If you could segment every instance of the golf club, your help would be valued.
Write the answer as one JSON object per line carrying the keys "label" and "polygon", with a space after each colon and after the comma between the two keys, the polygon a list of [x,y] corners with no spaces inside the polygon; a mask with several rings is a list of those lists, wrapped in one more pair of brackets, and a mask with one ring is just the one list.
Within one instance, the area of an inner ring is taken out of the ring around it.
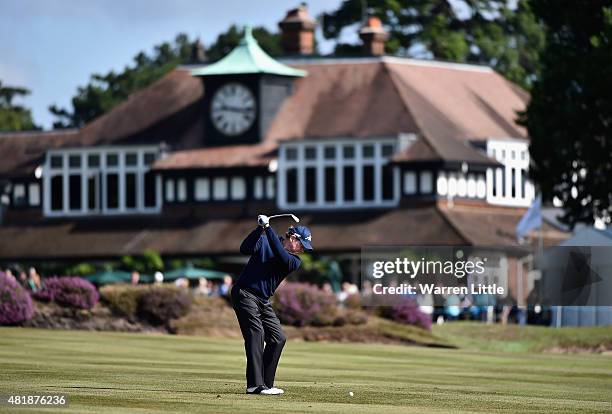
{"label": "golf club", "polygon": [[300,221],[298,217],[293,214],[277,214],[279,215],[274,215],[267,217],[270,219],[282,217],[291,217],[297,224]]}

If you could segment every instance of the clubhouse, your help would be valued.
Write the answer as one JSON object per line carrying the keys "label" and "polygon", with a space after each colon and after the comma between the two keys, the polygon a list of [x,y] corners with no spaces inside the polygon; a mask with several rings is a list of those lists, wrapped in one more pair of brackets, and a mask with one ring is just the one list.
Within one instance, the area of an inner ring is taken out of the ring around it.
{"label": "clubhouse", "polygon": [[[351,57],[313,55],[315,23],[304,5],[290,11],[279,24],[286,56],[273,59],[260,48],[248,29],[239,45],[220,61],[181,66],[80,129],[0,134],[0,192],[2,199],[0,230],[0,262],[60,260],[74,262],[114,259],[153,250],[168,258],[215,257],[222,263],[236,263],[240,241],[254,227],[257,213],[296,213],[311,229],[317,254],[337,258],[348,278],[359,280],[359,249],[365,245],[481,245],[502,247],[499,259],[511,276],[517,273],[512,250],[519,248],[513,229],[534,197],[534,185],[528,180],[529,157],[527,132],[515,123],[516,113],[525,108],[529,94],[488,67],[390,56],[384,54],[385,29],[371,16],[360,30],[364,55]],[[562,239],[565,235],[547,223],[543,230],[547,244]]]}

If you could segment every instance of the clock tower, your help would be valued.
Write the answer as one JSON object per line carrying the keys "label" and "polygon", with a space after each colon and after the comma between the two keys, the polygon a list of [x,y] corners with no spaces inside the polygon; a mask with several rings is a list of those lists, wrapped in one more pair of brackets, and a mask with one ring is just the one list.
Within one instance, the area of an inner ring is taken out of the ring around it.
{"label": "clock tower", "polygon": [[306,72],[285,65],[273,59],[262,50],[254,38],[250,27],[246,27],[244,35],[239,44],[224,58],[213,64],[193,69],[191,74],[201,78],[204,83],[204,104],[202,109],[205,121],[204,146],[214,146],[258,143],[263,139],[270,124],[284,100],[292,93],[294,78],[306,76]]}

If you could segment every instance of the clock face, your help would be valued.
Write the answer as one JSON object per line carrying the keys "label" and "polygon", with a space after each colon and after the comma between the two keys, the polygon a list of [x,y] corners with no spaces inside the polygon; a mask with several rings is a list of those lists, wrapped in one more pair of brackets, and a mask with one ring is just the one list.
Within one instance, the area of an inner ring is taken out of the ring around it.
{"label": "clock face", "polygon": [[224,134],[230,136],[236,136],[242,134],[250,128],[255,120],[256,114],[256,104],[255,99],[251,91],[245,86],[239,83],[227,83],[219,88],[214,95],[212,99],[211,112],[211,119],[215,127]]}

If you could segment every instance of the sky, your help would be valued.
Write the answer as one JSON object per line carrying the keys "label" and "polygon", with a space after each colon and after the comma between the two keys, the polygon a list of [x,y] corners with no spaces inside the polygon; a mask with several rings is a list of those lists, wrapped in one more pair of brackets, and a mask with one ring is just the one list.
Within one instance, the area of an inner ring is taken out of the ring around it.
{"label": "sky", "polygon": [[[151,52],[154,45],[173,40],[178,33],[185,32],[192,38],[198,36],[206,46],[214,42],[218,34],[224,31],[232,24],[262,26],[274,31],[287,10],[300,4],[299,0],[269,0],[263,1],[229,0],[218,1],[212,0],[0,0],[0,79],[4,85],[27,87],[32,94],[17,102],[32,109],[34,121],[46,129],[52,128],[53,117],[47,109],[51,104],[71,108],[70,100],[80,86],[87,84],[91,74],[118,71],[133,62],[132,58],[140,51]],[[313,18],[325,11],[335,10],[341,0],[310,0],[307,5]],[[333,42],[324,41],[319,29],[317,35],[321,53],[329,53],[333,48]],[[343,36],[343,40],[358,39],[356,34]]]}

